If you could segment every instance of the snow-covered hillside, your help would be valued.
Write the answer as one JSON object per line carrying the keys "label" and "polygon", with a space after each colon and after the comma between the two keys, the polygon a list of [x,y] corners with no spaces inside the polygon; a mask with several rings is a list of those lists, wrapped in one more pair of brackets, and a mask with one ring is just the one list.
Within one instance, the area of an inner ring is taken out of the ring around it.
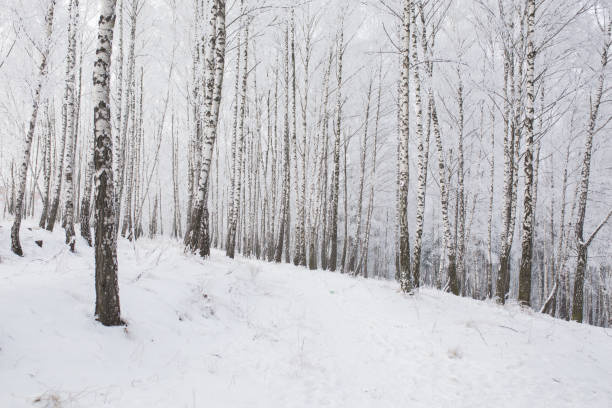
{"label": "snow-covered hillside", "polygon": [[[59,226],[54,234],[23,228],[22,237],[26,257],[20,259],[9,252],[8,223],[0,227],[0,407],[177,407],[612,407],[612,331],[521,311],[516,305],[502,307],[425,289],[413,297],[400,294],[394,282],[357,279],[339,274],[243,259],[229,260],[222,252],[214,251],[210,260],[184,254],[182,244],[165,239],[152,241],[144,239],[134,244],[121,240],[119,250],[121,307],[128,328],[105,328],[93,319],[94,295],[93,252],[78,240],[76,254],[68,253]],[[36,246],[33,239],[43,239],[43,248]]]}

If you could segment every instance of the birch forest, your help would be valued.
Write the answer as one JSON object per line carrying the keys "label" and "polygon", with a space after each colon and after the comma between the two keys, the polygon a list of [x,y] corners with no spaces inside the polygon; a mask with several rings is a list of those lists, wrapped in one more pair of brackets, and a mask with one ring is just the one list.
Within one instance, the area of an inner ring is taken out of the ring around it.
{"label": "birch forest", "polygon": [[424,286],[483,301],[514,302],[537,313],[603,327],[612,326],[612,136],[611,3],[604,0],[373,0],[362,1],[190,0],[3,0],[0,22],[0,208],[13,254],[26,257],[21,223],[50,231],[61,229],[68,251],[79,252],[85,246],[95,246],[96,316],[105,325],[121,325],[116,242],[169,238],[180,243],[185,251],[207,259],[213,250],[235,257],[293,264],[307,270],[322,269],[361,278],[396,281],[399,291],[414,295]]}
{"label": "birch forest", "polygon": [[612,0],[0,0],[0,406],[80,407],[263,406],[392,406],[606,407],[612,401],[610,339],[612,317]]}

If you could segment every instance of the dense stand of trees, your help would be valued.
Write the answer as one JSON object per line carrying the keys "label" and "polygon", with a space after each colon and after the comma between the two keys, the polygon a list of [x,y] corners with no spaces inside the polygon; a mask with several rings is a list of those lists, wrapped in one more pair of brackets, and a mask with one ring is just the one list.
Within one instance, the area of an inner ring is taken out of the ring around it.
{"label": "dense stand of trees", "polygon": [[[610,168],[600,163],[611,153],[602,139],[610,130],[610,83],[611,11],[606,3],[594,0],[476,0],[386,0],[328,5],[245,0],[227,5],[225,0],[194,0],[188,5],[157,5],[144,0],[39,0],[45,5],[44,32],[38,36],[22,21],[14,42],[23,41],[38,66],[31,88],[30,110],[18,114],[20,150],[10,151],[4,141],[0,147],[0,171],[5,214],[12,216],[12,251],[23,256],[19,233],[22,219],[36,216],[36,224],[51,231],[60,220],[71,252],[82,244],[96,246],[96,314],[103,324],[121,324],[117,280],[117,238],[133,240],[165,234],[183,241],[186,250],[208,258],[212,246],[232,257],[245,256],[365,277],[396,278],[403,292],[411,293],[426,285],[477,299],[513,300],[556,317],[605,326],[612,324],[612,263],[601,237],[611,232]],[[7,37],[0,48],[0,70],[7,70],[15,55]],[[92,13],[88,3],[96,4],[97,32],[85,23]],[[20,111],[19,101],[3,102],[1,113]],[[151,20],[164,6],[170,17]],[[53,18],[61,6],[61,31]],[[368,25],[363,13],[378,16]],[[164,20],[169,27],[150,26]]]}

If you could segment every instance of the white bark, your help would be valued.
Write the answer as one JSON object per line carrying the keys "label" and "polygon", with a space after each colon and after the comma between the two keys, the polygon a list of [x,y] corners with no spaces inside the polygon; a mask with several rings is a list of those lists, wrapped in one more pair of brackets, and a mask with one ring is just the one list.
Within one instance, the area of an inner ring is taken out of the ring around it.
{"label": "white bark", "polygon": [[53,22],[56,0],[50,0],[47,9],[45,18],[46,28],[46,35],[42,49],[41,61],[39,67],[38,80],[35,88],[31,115],[28,130],[25,136],[23,153],[23,157],[19,167],[18,184],[18,190],[15,198],[14,221],[11,230],[11,250],[17,255],[22,256],[23,254],[19,238],[19,233],[23,212],[23,208],[25,193],[27,172],[30,159],[30,151],[35,130],[40,103],[41,92],[48,69],[48,58],[53,28]]}

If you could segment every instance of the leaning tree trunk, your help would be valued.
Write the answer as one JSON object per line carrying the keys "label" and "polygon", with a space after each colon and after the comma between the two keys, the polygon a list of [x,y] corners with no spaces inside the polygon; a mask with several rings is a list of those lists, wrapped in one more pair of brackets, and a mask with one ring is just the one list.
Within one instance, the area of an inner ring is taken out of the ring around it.
{"label": "leaning tree trunk", "polygon": [[110,105],[110,73],[111,57],[116,0],[103,0],[100,18],[98,24],[98,33],[93,76],[94,133],[95,143],[94,152],[95,174],[95,257],[96,304],[95,313],[98,319],[103,325],[110,326],[121,325],[119,296],[117,276],[117,244],[115,230],[113,191],[112,147]]}
{"label": "leaning tree trunk", "polygon": [[589,122],[586,139],[584,156],[582,164],[577,220],[575,226],[575,234],[578,254],[575,278],[572,311],[572,320],[582,322],[583,318],[583,305],[584,277],[587,264],[587,253],[588,247],[601,225],[591,237],[585,242],[583,236],[588,194],[593,138],[596,131],[597,120],[604,89],[605,76],[605,72],[608,61],[608,51],[612,43],[611,36],[612,22],[608,25],[606,41],[601,56],[601,69],[595,96],[591,106]]}
{"label": "leaning tree trunk", "polygon": [[[217,130],[222,91],[225,58],[226,36],[226,24],[225,20],[226,6],[225,0],[216,0],[216,39],[214,51],[214,73],[212,81],[213,87],[211,94],[212,102],[207,104],[210,108],[205,111],[204,134],[204,145],[200,176],[200,185],[205,187],[204,211],[201,235],[208,238],[208,209],[207,200],[209,189],[209,178],[213,152],[217,135]],[[210,252],[210,238],[201,239],[199,247],[200,256],[209,256]],[[207,83],[209,93],[211,90],[210,83]],[[248,25],[247,27],[247,41],[248,39]],[[205,97],[209,98],[208,93]],[[247,48],[245,45],[245,52]]]}
{"label": "leaning tree trunk", "polygon": [[188,248],[194,251],[198,248],[201,256],[208,256],[210,252],[208,209],[207,202],[208,198],[210,166],[217,132],[217,122],[221,93],[223,75],[225,48],[225,2],[216,0],[212,4],[210,12],[208,46],[206,50],[204,59],[205,69],[204,76],[205,96],[203,116],[204,133],[203,138],[203,150],[196,151],[196,155],[200,155],[197,196],[192,210],[191,219],[188,230]]}
{"label": "leaning tree trunk", "polygon": [[40,96],[42,88],[47,72],[48,58],[53,27],[53,19],[56,0],[50,0],[45,18],[46,26],[46,36],[42,51],[41,61],[39,69],[39,78],[34,92],[33,107],[28,130],[25,138],[24,145],[23,158],[19,170],[19,175],[18,188],[15,200],[14,213],[14,222],[11,231],[11,249],[16,255],[23,256],[23,251],[21,247],[19,234],[23,210],[28,166],[30,159],[30,151],[35,130],[40,102]]}

